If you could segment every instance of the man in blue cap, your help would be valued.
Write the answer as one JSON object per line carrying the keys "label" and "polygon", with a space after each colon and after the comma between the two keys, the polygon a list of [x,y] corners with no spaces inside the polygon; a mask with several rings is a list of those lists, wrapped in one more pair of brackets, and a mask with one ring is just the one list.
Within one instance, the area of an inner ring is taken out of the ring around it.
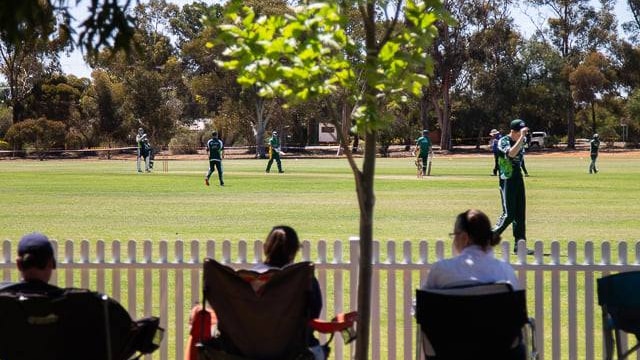
{"label": "man in blue cap", "polygon": [[[521,169],[525,140],[529,130],[524,121],[520,119],[516,119],[510,122],[510,133],[500,139],[498,145],[499,159],[499,182],[502,204],[502,213],[493,229],[494,232],[500,234],[511,224],[514,238],[514,253],[517,252],[517,242],[520,240],[526,240],[526,201],[524,181]],[[533,250],[527,250],[527,254],[532,254]]]}
{"label": "man in blue cap", "polygon": [[49,284],[53,270],[56,269],[56,261],[52,244],[46,236],[40,233],[35,232],[26,235],[22,237],[18,245],[17,257],[16,261],[17,267],[21,274],[22,281],[10,286],[12,291],[18,291],[34,293],[50,293],[62,290],[56,286]]}

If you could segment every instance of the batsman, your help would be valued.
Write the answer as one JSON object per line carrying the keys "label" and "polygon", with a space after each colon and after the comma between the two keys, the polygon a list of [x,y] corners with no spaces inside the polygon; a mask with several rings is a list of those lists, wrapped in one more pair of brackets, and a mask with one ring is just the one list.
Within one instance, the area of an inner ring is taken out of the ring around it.
{"label": "batsman", "polygon": [[[422,159],[422,175],[430,175],[431,165],[429,155],[433,156],[432,143],[428,136],[429,132],[427,129],[422,131],[422,136],[416,140],[416,146],[415,150],[417,157]],[[427,173],[427,167],[429,170]]]}
{"label": "batsman", "polygon": [[276,161],[277,167],[279,173],[283,173],[280,157],[280,155],[282,152],[280,148],[280,142],[278,136],[278,131],[273,131],[270,139],[269,140],[269,160],[265,172],[269,173],[274,160]]}

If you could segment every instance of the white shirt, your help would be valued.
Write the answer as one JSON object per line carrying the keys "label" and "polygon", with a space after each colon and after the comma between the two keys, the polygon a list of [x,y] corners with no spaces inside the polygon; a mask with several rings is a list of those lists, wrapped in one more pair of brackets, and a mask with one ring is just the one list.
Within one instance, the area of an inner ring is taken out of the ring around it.
{"label": "white shirt", "polygon": [[471,245],[462,250],[461,254],[453,258],[440,260],[433,265],[428,275],[427,280],[422,288],[446,288],[478,283],[508,282],[516,289],[520,288],[514,271],[510,264],[495,258],[492,248],[485,252],[480,246],[475,245]]}

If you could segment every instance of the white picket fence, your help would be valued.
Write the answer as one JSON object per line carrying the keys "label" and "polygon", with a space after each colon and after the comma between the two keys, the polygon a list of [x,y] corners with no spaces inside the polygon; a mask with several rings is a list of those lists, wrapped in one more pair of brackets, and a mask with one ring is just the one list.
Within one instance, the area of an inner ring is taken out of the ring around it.
{"label": "white picket fence", "polygon": [[[190,307],[201,300],[201,264],[204,257],[211,257],[236,268],[249,267],[262,258],[262,241],[146,241],[111,242],[83,240],[79,242],[69,241],[54,242],[58,256],[58,268],[52,281],[60,286],[89,288],[108,294],[117,299],[128,309],[134,318],[151,315],[160,315],[162,324],[167,330],[165,340],[154,359],[182,359],[188,328],[188,316]],[[536,319],[540,359],[602,359],[601,313],[596,298],[596,279],[613,272],[640,270],[640,243],[634,242],[631,250],[627,242],[608,243],[581,242],[579,252],[577,243],[572,241],[561,244],[557,241],[545,243],[535,242],[535,256],[510,255],[511,243],[503,242],[495,255],[506,261],[512,260],[522,285],[527,289],[529,315]],[[371,359],[415,359],[415,341],[416,325],[412,315],[412,301],[415,290],[425,278],[432,262],[450,255],[450,241],[387,241],[374,243],[371,345]],[[316,262],[316,272],[324,297],[323,317],[329,318],[336,313],[355,309],[358,254],[359,242],[353,238],[347,242],[333,241],[304,242],[301,259]],[[15,241],[4,240],[0,262],[0,280],[5,281],[18,281],[18,274],[15,268]],[[353,346],[342,346],[339,336],[333,342],[332,359],[350,359]],[[612,258],[612,245],[617,252]]]}

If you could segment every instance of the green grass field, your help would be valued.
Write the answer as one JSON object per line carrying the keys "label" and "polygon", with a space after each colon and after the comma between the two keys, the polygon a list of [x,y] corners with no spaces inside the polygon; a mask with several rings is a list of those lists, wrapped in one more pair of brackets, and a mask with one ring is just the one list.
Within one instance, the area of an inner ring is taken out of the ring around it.
{"label": "green grass field", "polygon": [[[285,175],[264,174],[265,160],[228,160],[224,162],[226,187],[219,187],[214,175],[210,188],[204,185],[203,176],[208,165],[207,161],[169,161],[169,173],[160,173],[161,163],[157,161],[155,174],[136,174],[134,160],[0,160],[0,188],[2,192],[2,206],[0,210],[0,236],[5,239],[17,239],[23,234],[37,229],[57,239],[124,240],[263,239],[272,225],[283,223],[295,227],[303,239],[345,239],[358,233],[358,211],[353,177],[345,159],[298,159],[284,158]],[[615,153],[602,155],[599,160],[601,172],[596,175],[588,175],[588,155],[580,156],[532,155],[527,156],[527,166],[532,176],[526,179],[527,197],[527,232],[530,240],[637,240],[640,236],[640,185],[640,153]],[[455,214],[472,207],[484,210],[494,222],[501,209],[496,177],[489,176],[493,160],[488,156],[436,156],[433,167],[433,176],[416,179],[410,158],[377,160],[375,224],[374,235],[379,240],[444,239],[450,231]],[[508,228],[503,237],[510,241],[512,231]]]}

